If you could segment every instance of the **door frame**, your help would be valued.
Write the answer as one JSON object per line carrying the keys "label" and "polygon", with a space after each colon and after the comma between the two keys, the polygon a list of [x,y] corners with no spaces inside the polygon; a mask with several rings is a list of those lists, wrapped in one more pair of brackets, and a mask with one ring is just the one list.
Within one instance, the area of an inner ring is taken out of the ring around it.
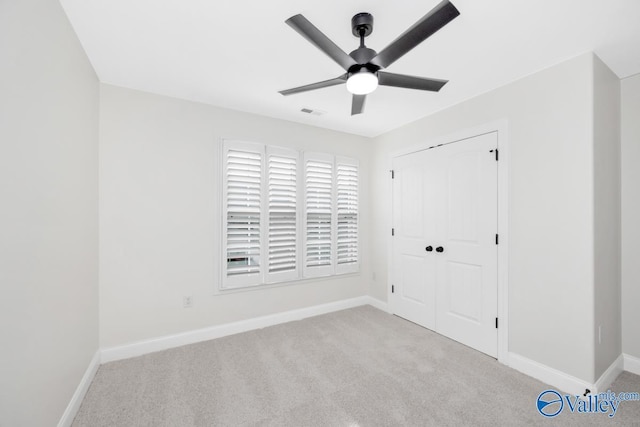
{"label": "door frame", "polygon": [[[443,145],[453,143],[485,134],[496,132],[499,157],[497,164],[498,183],[497,181],[498,203],[497,217],[499,239],[497,259],[497,284],[498,294],[497,309],[499,321],[498,336],[497,361],[508,366],[508,332],[509,326],[508,291],[509,217],[509,166],[510,160],[508,138],[508,122],[506,118],[474,127],[461,130],[444,136],[427,139],[423,142],[392,152],[387,159],[390,171],[392,170],[394,158]],[[389,301],[389,311],[393,313],[391,302],[391,286],[393,282],[393,240],[388,246],[388,272],[387,301]],[[393,228],[393,184],[389,188],[389,198],[392,202],[387,209],[391,223],[389,228]]]}

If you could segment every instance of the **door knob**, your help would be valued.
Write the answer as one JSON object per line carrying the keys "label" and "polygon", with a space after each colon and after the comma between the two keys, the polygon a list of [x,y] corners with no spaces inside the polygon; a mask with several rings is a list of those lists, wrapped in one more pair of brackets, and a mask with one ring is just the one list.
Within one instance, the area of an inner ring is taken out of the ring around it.
{"label": "door knob", "polygon": [[445,249],[441,246],[440,246],[436,248],[436,252],[442,253],[444,250]]}
{"label": "door knob", "polygon": [[428,246],[424,249],[428,252],[429,252],[433,251],[433,247],[432,246]]}

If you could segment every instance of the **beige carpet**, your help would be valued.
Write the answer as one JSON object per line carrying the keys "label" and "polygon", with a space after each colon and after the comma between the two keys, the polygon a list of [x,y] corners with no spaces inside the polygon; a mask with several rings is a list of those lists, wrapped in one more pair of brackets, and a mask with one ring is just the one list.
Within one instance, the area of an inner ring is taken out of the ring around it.
{"label": "beige carpet", "polygon": [[[407,321],[366,306],[325,315],[112,363],[101,366],[74,422],[74,426],[423,426],[605,425],[640,425],[640,402],[623,402],[613,420],[602,414],[572,414],[566,410],[552,420],[541,417],[536,408],[536,398],[548,386],[502,365],[495,360]],[[640,377],[624,372],[612,386],[613,391],[640,391]]]}

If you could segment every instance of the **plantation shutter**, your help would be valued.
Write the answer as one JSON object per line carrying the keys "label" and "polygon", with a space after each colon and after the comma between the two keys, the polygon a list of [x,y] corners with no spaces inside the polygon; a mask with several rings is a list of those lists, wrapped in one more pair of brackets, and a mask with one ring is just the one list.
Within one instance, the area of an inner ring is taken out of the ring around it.
{"label": "plantation shutter", "polygon": [[272,283],[296,279],[299,275],[298,261],[299,257],[298,234],[298,172],[299,156],[297,151],[271,147],[267,147],[268,215],[269,219],[268,230],[268,265],[267,282]]}
{"label": "plantation shutter", "polygon": [[334,164],[333,157],[328,155],[305,153],[304,162],[305,179],[304,183],[305,197],[305,226],[304,235],[305,239],[304,254],[304,277],[314,277],[333,274],[334,268],[334,232],[333,227],[334,195],[333,186]]}
{"label": "plantation shutter", "polygon": [[223,174],[222,197],[222,278],[220,290],[234,289],[359,271],[359,236],[358,232],[359,210],[359,172],[357,160],[318,153],[303,153],[299,151],[253,143],[225,140],[222,149]]}
{"label": "plantation shutter", "polygon": [[356,161],[350,159],[340,158],[336,158],[336,193],[337,233],[336,242],[337,246],[336,263],[336,274],[357,271],[358,266],[358,165]]}
{"label": "plantation shutter", "polygon": [[223,237],[226,260],[224,267],[223,287],[229,288],[260,284],[262,280],[262,256],[261,233],[263,220],[261,216],[264,148],[258,144],[235,143],[225,149],[224,212],[226,212],[226,225]]}

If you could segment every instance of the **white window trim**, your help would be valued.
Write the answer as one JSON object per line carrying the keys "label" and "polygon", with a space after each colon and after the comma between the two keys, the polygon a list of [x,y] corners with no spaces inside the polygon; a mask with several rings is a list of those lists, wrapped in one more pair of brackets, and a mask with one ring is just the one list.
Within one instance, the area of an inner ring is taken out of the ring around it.
{"label": "white window trim", "polygon": [[[360,243],[360,174],[359,163],[356,159],[324,153],[310,152],[258,143],[223,138],[221,159],[222,187],[220,191],[221,209],[220,270],[220,280],[215,292],[223,293],[266,288],[283,285],[314,282],[322,278],[337,276],[353,275],[359,273],[361,252]],[[261,195],[260,220],[260,273],[244,276],[227,276],[227,179],[227,159],[229,150],[244,150],[261,154]],[[295,272],[269,273],[269,248],[268,244],[269,234],[269,197],[268,180],[270,155],[289,157],[295,156],[297,168],[296,226],[297,238],[297,259]],[[332,164],[332,196],[331,245],[331,266],[306,267],[306,201],[305,180],[307,159],[325,161]],[[358,169],[358,214],[357,219],[358,255],[357,262],[337,265],[337,176],[338,164],[355,165]]]}

